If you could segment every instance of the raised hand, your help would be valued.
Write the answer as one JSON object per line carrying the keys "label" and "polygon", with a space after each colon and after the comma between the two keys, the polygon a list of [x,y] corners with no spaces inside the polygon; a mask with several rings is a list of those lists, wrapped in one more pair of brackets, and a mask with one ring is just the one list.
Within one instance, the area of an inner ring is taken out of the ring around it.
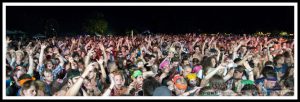
{"label": "raised hand", "polygon": [[111,88],[113,88],[115,84],[114,76],[111,72],[111,74],[109,74],[110,82],[111,82],[110,87]]}
{"label": "raised hand", "polygon": [[41,44],[41,49],[45,49],[48,45],[46,43],[42,43],[44,44]]}
{"label": "raised hand", "polygon": [[6,39],[6,43],[8,44],[12,42],[12,41],[8,36]]}
{"label": "raised hand", "polygon": [[73,37],[71,40],[72,44],[75,44],[76,42],[76,41]]}
{"label": "raised hand", "polygon": [[94,53],[94,50],[92,48],[90,51],[89,49],[87,56],[91,57]]}
{"label": "raised hand", "polygon": [[86,71],[88,72],[92,72],[95,68],[96,63],[94,62],[95,63],[91,63],[87,66]]}
{"label": "raised hand", "polygon": [[104,61],[102,57],[100,57],[98,61],[98,59],[95,60],[99,63],[97,64],[103,65]]}

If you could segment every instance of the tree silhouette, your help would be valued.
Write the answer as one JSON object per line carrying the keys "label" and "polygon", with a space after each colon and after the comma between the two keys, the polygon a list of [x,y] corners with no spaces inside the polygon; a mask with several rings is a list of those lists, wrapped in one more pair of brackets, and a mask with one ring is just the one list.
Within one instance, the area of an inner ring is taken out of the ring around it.
{"label": "tree silhouette", "polygon": [[96,13],[96,17],[88,19],[87,20],[85,24],[84,25],[84,30],[89,33],[92,34],[99,34],[104,35],[102,34],[106,33],[108,26],[108,22],[104,19],[104,15],[100,13]]}

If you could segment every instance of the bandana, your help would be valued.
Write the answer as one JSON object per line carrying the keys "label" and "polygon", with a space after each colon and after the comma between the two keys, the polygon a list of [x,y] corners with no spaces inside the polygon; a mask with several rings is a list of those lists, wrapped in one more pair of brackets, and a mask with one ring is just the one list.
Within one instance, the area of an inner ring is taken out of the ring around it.
{"label": "bandana", "polygon": [[136,72],[135,70],[131,77],[135,79],[136,77],[137,79],[137,77],[142,75],[142,72],[140,70],[136,70]]}
{"label": "bandana", "polygon": [[176,83],[175,85],[178,89],[182,90],[186,90],[187,89],[187,85],[182,84],[180,83]]}
{"label": "bandana", "polygon": [[166,60],[161,63],[159,68],[161,69],[165,69],[163,68],[168,65],[169,63],[170,65],[170,62]]}
{"label": "bandana", "polygon": [[183,78],[183,77],[179,75],[175,75],[173,79],[172,80],[176,87],[181,90],[186,90],[187,89],[187,85],[185,84],[175,82],[179,79]]}
{"label": "bandana", "polygon": [[254,81],[250,80],[242,80],[242,84],[247,85],[247,84],[252,85],[254,84]]}
{"label": "bandana", "polygon": [[35,80],[37,79],[34,77],[30,78],[28,78],[20,80],[19,83],[22,87],[24,83],[28,81]]}
{"label": "bandana", "polygon": [[267,80],[272,81],[277,81],[277,78],[275,77],[271,77],[273,78],[266,78]]}
{"label": "bandana", "polygon": [[177,80],[181,78],[183,78],[183,77],[179,75],[175,75],[172,80],[174,84],[175,83],[176,83]]}
{"label": "bandana", "polygon": [[196,77],[196,73],[191,73],[187,75],[188,80],[192,80],[196,79],[197,75]]}
{"label": "bandana", "polygon": [[198,73],[202,68],[202,66],[195,66],[192,71],[194,73]]}

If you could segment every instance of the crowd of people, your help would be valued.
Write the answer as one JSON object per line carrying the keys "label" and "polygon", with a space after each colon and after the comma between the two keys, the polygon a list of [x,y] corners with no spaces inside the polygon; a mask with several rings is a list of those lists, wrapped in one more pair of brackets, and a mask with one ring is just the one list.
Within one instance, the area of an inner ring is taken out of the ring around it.
{"label": "crowd of people", "polygon": [[168,35],[164,34],[148,35],[124,36],[89,36],[63,37],[51,37],[43,40],[33,39],[21,40],[6,38],[6,95],[9,96],[294,96],[294,39],[290,38],[266,36],[242,35],[199,35],[188,33],[180,35]]}

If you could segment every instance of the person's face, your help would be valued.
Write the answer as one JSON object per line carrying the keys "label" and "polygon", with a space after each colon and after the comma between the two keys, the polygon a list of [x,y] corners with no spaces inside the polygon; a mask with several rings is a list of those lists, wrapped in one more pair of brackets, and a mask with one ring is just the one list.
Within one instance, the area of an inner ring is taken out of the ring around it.
{"label": "person's face", "polygon": [[186,75],[190,74],[192,72],[192,68],[188,67],[184,69],[184,71],[183,76],[186,77]]}
{"label": "person's face", "polygon": [[241,79],[243,75],[243,72],[235,71],[234,72],[234,78],[237,79]]}
{"label": "person's face", "polygon": [[277,64],[284,64],[284,57],[282,57],[277,60]]}
{"label": "person's face", "polygon": [[116,85],[122,85],[122,82],[123,80],[121,75],[117,75],[114,77]]}
{"label": "person's face", "polygon": [[200,48],[198,47],[195,48],[196,53],[199,53],[200,52]]}
{"label": "person's face", "polygon": [[35,87],[36,86],[31,85],[30,88],[26,89],[28,90],[23,90],[24,96],[36,96],[37,95],[37,91]]}
{"label": "person's face", "polygon": [[144,66],[143,61],[142,63],[141,61],[137,63],[138,68],[142,68]]}
{"label": "person's face", "polygon": [[51,56],[53,55],[53,50],[54,49],[50,48],[48,50],[48,55],[52,55]]}
{"label": "person's face", "polygon": [[85,79],[84,81],[84,85],[87,89],[88,90],[92,90],[94,86],[89,80]]}
{"label": "person's face", "polygon": [[143,83],[143,79],[142,75],[138,76],[136,79],[138,84],[142,84]]}
{"label": "person's face", "polygon": [[189,80],[190,85],[195,86],[196,86],[196,82],[197,83],[195,79],[190,79],[192,80]]}
{"label": "person's face", "polygon": [[179,66],[179,62],[173,62],[173,67]]}
{"label": "person's face", "polygon": [[125,52],[126,48],[125,50],[125,47],[122,47],[121,50],[123,52]]}
{"label": "person's face", "polygon": [[47,69],[52,69],[53,67],[53,66],[52,62],[48,61],[47,64]]}
{"label": "person's face", "polygon": [[213,59],[211,59],[212,67],[215,67],[216,65],[216,61],[213,57]]}
{"label": "person's face", "polygon": [[23,56],[21,53],[16,53],[16,60],[19,60],[17,61],[22,60]]}
{"label": "person's face", "polygon": [[74,59],[74,61],[79,61],[79,56],[75,56]]}
{"label": "person's face", "polygon": [[175,55],[171,52],[169,52],[169,55],[172,59],[174,56]]}
{"label": "person's face", "polygon": [[270,89],[275,87],[276,83],[276,81],[266,80],[265,79],[265,84],[266,88],[270,88]]}
{"label": "person's face", "polygon": [[284,62],[285,60],[285,63],[292,64],[291,62],[291,58],[285,58]]}
{"label": "person's face", "polygon": [[92,79],[96,77],[96,72],[92,71],[94,72],[89,73],[88,78],[88,79]]}
{"label": "person's face", "polygon": [[53,77],[52,73],[46,72],[44,72],[45,80],[51,82],[53,81]]}
{"label": "person's face", "polygon": [[189,61],[188,60],[184,60],[184,65],[189,65]]}

